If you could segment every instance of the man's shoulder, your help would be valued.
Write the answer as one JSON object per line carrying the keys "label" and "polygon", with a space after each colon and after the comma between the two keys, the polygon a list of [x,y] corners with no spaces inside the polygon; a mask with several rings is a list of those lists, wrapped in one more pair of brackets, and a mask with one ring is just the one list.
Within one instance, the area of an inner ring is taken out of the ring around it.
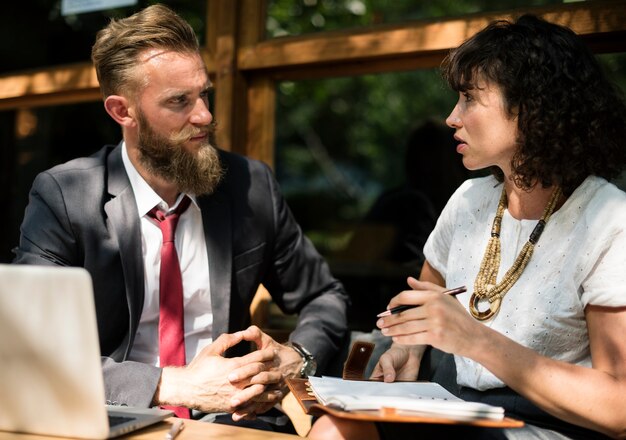
{"label": "man's shoulder", "polygon": [[253,180],[264,176],[264,178],[271,173],[270,167],[262,161],[244,156],[239,154],[222,150],[218,150],[221,161],[225,171],[226,180],[237,179],[235,180],[245,179],[243,180],[251,179]]}
{"label": "man's shoulder", "polygon": [[267,165],[260,161],[240,154],[224,150],[218,149],[218,151],[220,158],[225,165],[229,165],[235,167],[239,167],[244,169],[248,169],[252,167],[266,167]]}
{"label": "man's shoulder", "polygon": [[91,155],[86,157],[79,157],[53,167],[47,170],[46,173],[55,176],[60,176],[68,174],[97,173],[97,169],[103,169],[106,167],[108,158],[111,153],[117,146],[107,145]]}

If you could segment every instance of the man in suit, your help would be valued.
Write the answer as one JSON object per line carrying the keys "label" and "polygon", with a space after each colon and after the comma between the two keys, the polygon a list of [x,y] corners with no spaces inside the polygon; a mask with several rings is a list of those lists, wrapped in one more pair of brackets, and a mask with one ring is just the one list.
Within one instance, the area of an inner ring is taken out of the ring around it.
{"label": "man in suit", "polygon": [[[85,267],[93,279],[107,400],[111,403],[135,406],[170,405],[196,409],[205,413],[229,412],[234,420],[252,418],[273,406],[286,393],[284,379],[324,370],[345,341],[347,295],[293,218],[267,165],[213,147],[214,122],[207,103],[211,85],[192,28],[169,8],[155,4],[130,17],[112,22],[98,33],[92,54],[108,114],[122,127],[123,140],[118,146],[106,146],[90,157],[77,159],[43,172],[34,180],[14,262],[25,264],[48,264]],[[164,212],[176,209],[187,196],[192,202],[179,218],[175,239],[183,285],[184,342],[187,366],[175,367],[159,365],[159,279],[161,232],[151,213],[155,207]],[[250,323],[249,306],[261,282],[284,312],[300,315],[288,344],[279,344]],[[242,341],[256,343],[257,350],[249,353]]]}

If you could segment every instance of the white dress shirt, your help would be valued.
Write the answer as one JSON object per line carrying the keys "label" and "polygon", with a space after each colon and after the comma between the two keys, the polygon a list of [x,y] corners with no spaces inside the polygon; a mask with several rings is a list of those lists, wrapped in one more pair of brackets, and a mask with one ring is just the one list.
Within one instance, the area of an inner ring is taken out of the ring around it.
{"label": "white dress shirt", "polygon": [[[187,364],[204,347],[212,343],[212,328],[213,320],[210,293],[208,253],[206,246],[201,213],[194,195],[187,194],[192,201],[189,207],[180,217],[175,235],[175,244],[181,268],[183,286],[185,346]],[[177,207],[184,195],[180,195],[173,207],[169,207],[144,180],[130,161],[125,142],[122,148],[123,162],[134,193],[141,224],[142,243],[145,283],[145,299],[139,325],[129,359],[157,366],[159,365],[159,340],[158,333],[159,311],[159,287],[160,253],[162,242],[162,234],[158,225],[146,214],[158,204],[160,209],[166,212]]]}

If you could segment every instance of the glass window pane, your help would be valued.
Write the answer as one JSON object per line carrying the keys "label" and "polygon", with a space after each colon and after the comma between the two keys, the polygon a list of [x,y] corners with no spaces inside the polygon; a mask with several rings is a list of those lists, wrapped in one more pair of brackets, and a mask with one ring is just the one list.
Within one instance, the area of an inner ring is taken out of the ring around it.
{"label": "glass window pane", "polygon": [[[0,73],[39,67],[78,62],[90,61],[91,47],[95,39],[96,32],[106,25],[111,18],[123,18],[155,2],[147,0],[140,0],[134,6],[66,16],[61,16],[61,0],[40,0],[38,1],[29,1],[27,7],[21,2],[4,2],[0,16],[0,41],[14,43],[0,45]],[[205,33],[206,0],[185,1],[181,0],[167,0],[162,2],[175,10],[192,25],[202,45]]]}

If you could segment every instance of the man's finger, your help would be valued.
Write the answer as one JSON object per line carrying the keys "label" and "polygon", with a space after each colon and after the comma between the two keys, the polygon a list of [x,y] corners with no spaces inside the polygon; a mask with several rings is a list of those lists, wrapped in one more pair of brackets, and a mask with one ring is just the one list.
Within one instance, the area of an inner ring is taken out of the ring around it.
{"label": "man's finger", "polygon": [[283,379],[283,374],[279,371],[263,371],[253,376],[250,380],[250,384],[257,384],[272,385],[282,383]]}
{"label": "man's finger", "polygon": [[223,334],[218,337],[214,342],[205,349],[209,354],[216,355],[223,355],[227,349],[231,348],[239,343],[243,340],[243,333],[242,331],[231,334]]}
{"label": "man's finger", "polygon": [[262,331],[256,326],[251,326],[246,329],[242,331],[242,336],[244,340],[255,343],[258,349],[262,349],[272,345],[272,343],[275,343],[273,339]]}
{"label": "man's finger", "polygon": [[[250,383],[252,378],[267,370],[265,364],[261,362],[255,362],[253,363],[249,363],[235,369],[228,374],[228,379],[231,384],[237,384],[240,386],[246,386]],[[261,383],[260,381],[255,383]]]}
{"label": "man's finger", "polygon": [[284,396],[284,392],[278,389],[274,389],[269,391],[262,393],[253,399],[254,402],[261,403],[270,403],[274,404],[280,402]]}
{"label": "man's finger", "polygon": [[238,421],[243,419],[246,420],[252,420],[256,419],[256,413],[259,407],[259,404],[255,402],[252,402],[241,406],[234,411],[231,416],[234,421]]}
{"label": "man's finger", "polygon": [[246,405],[253,401],[253,399],[257,397],[262,394],[266,389],[264,385],[258,384],[254,384],[247,387],[242,390],[235,393],[232,397],[230,401],[230,406],[234,409],[238,409],[244,405]]}
{"label": "man's finger", "polygon": [[249,353],[239,358],[241,365],[248,363],[257,362],[265,363],[266,362],[272,362],[276,356],[276,351],[270,348],[258,350]]}
{"label": "man's finger", "polygon": [[258,403],[254,410],[255,415],[263,414],[264,413],[268,411],[276,405],[275,403]]}
{"label": "man's finger", "polygon": [[240,358],[233,358],[232,360],[236,367],[228,374],[228,380],[232,383],[244,380],[257,374],[268,369],[268,365],[273,365],[275,355],[274,351],[270,349],[258,350],[248,354]]}

